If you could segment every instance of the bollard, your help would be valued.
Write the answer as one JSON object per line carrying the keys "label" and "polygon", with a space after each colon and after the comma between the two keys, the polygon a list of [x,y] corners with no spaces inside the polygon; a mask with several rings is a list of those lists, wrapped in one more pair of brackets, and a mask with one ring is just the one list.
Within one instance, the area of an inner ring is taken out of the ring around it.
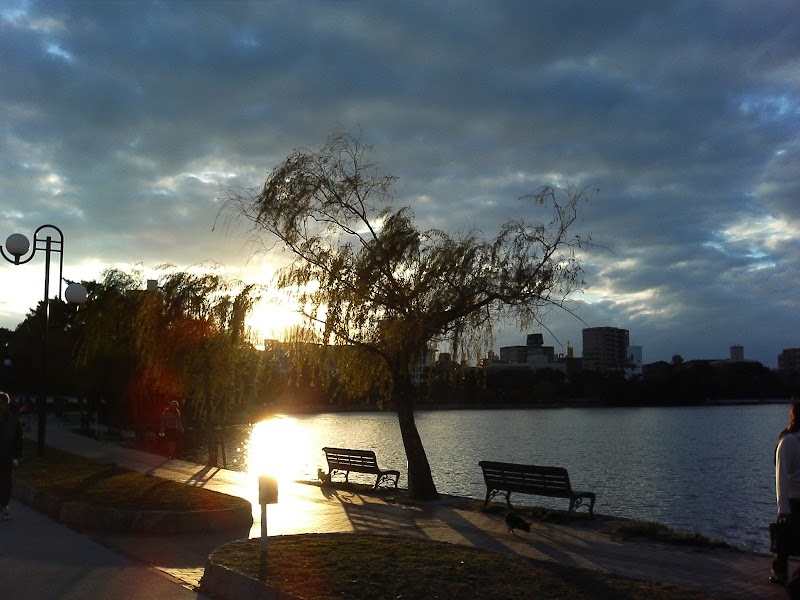
{"label": "bollard", "polygon": [[260,560],[259,564],[260,570],[260,579],[266,582],[267,548],[267,504],[278,503],[278,483],[277,478],[269,476],[259,476],[259,503],[261,507],[261,529]]}

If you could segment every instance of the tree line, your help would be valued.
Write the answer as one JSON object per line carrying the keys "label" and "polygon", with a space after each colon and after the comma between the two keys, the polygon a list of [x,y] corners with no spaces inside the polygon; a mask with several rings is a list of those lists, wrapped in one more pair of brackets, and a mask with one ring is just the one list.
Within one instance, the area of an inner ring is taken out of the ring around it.
{"label": "tree line", "polygon": [[40,302],[14,331],[0,330],[4,364],[3,385],[13,392],[36,397],[44,391],[53,396],[77,396],[87,399],[91,409],[103,409],[104,419],[114,426],[152,427],[157,424],[161,411],[172,400],[179,400],[193,422],[204,428],[227,421],[232,412],[252,402],[266,381],[260,354],[246,337],[246,317],[257,295],[254,285],[234,286],[223,275],[205,270],[194,272],[167,270],[155,289],[147,290],[141,273],[107,269],[100,281],[85,282],[89,299],[80,309],[51,298],[47,362],[48,382],[41,382],[41,350],[45,302]]}

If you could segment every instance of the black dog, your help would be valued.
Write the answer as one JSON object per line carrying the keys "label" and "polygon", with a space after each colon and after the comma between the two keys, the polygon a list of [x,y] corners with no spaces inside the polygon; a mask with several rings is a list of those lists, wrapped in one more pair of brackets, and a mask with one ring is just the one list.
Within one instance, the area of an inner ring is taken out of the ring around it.
{"label": "black dog", "polygon": [[531,525],[529,523],[519,516],[510,512],[506,514],[505,519],[506,524],[510,533],[513,533],[515,529],[518,529],[526,532],[530,532]]}

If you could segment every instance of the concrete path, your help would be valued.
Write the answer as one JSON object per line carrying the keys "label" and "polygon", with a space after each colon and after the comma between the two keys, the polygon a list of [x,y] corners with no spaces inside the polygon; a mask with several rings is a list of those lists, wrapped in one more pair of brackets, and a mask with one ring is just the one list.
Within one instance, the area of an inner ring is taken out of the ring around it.
{"label": "concrete path", "polygon": [[169,576],[163,571],[134,560],[106,547],[83,534],[76,532],[21,504],[11,501],[12,519],[0,523],[0,598],[7,600],[113,600],[140,598],[179,600],[204,598],[182,581]]}
{"label": "concrete path", "polygon": [[[317,532],[402,533],[415,538],[444,541],[502,552],[514,552],[528,557],[712,592],[727,598],[776,600],[787,598],[785,590],[768,583],[770,556],[724,550],[702,550],[613,540],[588,522],[567,524],[534,523],[530,533],[508,534],[501,516],[474,510],[474,504],[461,498],[410,506],[348,491],[322,489],[313,485],[280,481],[279,502],[268,507],[267,528],[269,536]],[[18,573],[12,579],[0,578],[0,598],[173,598],[200,597],[195,592],[209,552],[232,539],[233,534],[154,536],[135,534],[79,534],[13,502],[14,520],[0,524],[0,571]],[[206,467],[105,443],[72,433],[69,426],[51,419],[47,434],[47,444],[84,456],[116,463],[142,472],[247,498],[254,506],[254,522],[249,537],[260,537],[261,527],[256,478],[245,473]],[[13,594],[25,589],[23,596]]]}

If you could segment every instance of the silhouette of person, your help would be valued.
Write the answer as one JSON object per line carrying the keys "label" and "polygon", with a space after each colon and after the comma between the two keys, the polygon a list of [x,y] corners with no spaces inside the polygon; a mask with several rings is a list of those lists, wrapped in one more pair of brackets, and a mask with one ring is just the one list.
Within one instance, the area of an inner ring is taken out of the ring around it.
{"label": "silhouette of person", "polygon": [[19,464],[22,456],[23,442],[23,436],[22,427],[17,417],[11,410],[11,401],[9,395],[5,392],[0,392],[0,518],[7,521],[10,517],[8,505],[10,501],[12,484],[12,469]]}
{"label": "silhouette of person", "polygon": [[179,406],[177,401],[172,401],[169,406],[163,411],[162,415],[160,432],[167,442],[168,458],[174,458],[180,436],[184,431]]}
{"label": "silhouette of person", "polygon": [[800,524],[800,402],[792,404],[789,415],[789,425],[780,433],[775,453],[775,465],[776,495],[778,507],[778,520],[787,520],[794,525],[790,528],[791,538],[783,540],[779,543],[775,558],[772,563],[771,581],[778,584],[785,585],[788,579],[788,561],[794,541],[798,536],[798,524]]}

